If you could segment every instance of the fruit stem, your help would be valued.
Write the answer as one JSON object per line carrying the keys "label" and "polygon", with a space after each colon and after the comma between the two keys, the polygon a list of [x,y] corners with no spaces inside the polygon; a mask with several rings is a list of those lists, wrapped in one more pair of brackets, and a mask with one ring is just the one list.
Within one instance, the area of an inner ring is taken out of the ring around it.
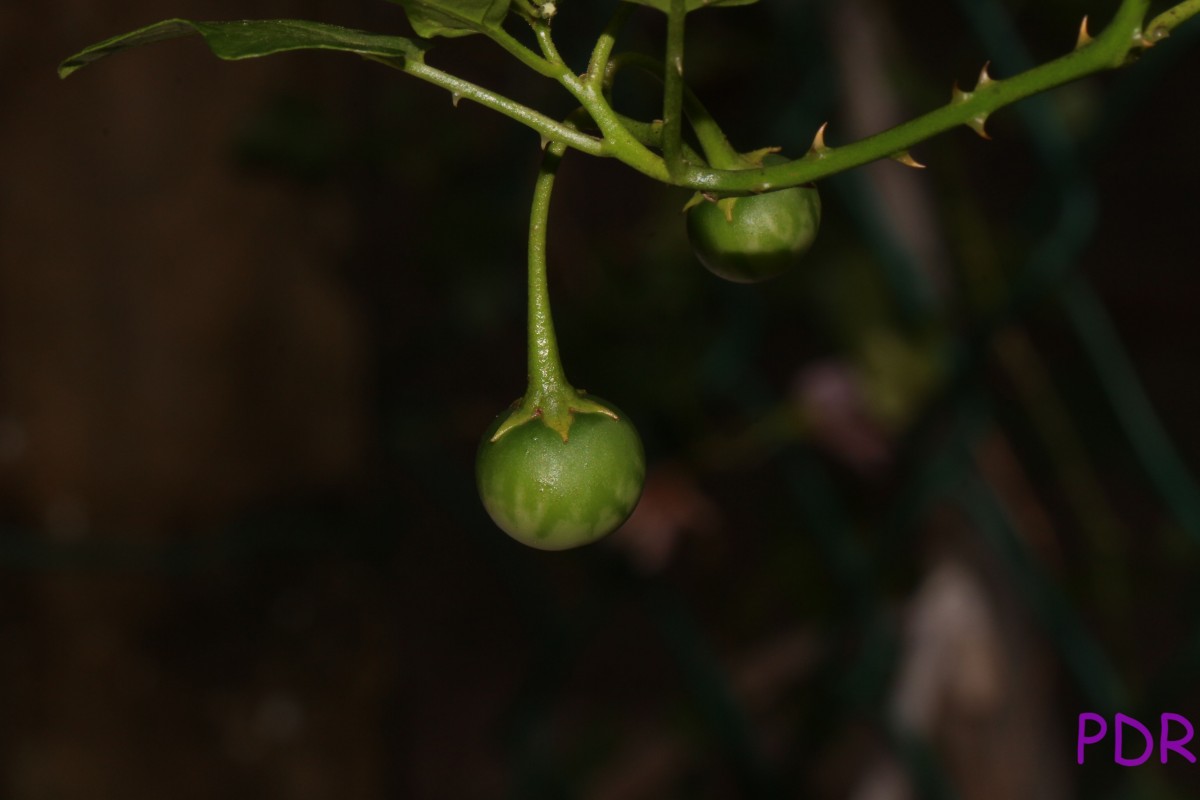
{"label": "fruit stem", "polygon": [[552,316],[548,289],[547,266],[547,229],[551,194],[557,169],[565,150],[565,144],[554,142],[548,145],[538,173],[531,210],[528,250],[528,355],[529,391],[551,397],[571,388],[562,367]]}
{"label": "fruit stem", "polygon": [[[551,311],[547,275],[547,230],[551,195],[557,170],[567,146],[560,141],[547,144],[538,174],[531,209],[528,252],[528,383],[524,397],[517,402],[509,415],[494,431],[491,441],[496,441],[512,429],[537,419],[560,435],[565,443],[568,439],[575,413],[597,413],[616,418],[616,414],[606,406],[590,399],[569,384],[562,367]],[[566,125],[574,125],[569,117]]]}
{"label": "fruit stem", "polygon": [[585,78],[586,83],[596,89],[602,88],[609,61],[619,32],[632,14],[634,7],[633,3],[621,2],[617,6],[609,22],[597,41],[590,59]]}

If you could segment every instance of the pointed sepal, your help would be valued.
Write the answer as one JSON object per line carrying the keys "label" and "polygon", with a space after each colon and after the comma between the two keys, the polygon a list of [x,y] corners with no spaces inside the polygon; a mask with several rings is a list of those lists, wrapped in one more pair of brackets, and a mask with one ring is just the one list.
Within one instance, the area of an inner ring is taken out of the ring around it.
{"label": "pointed sepal", "polygon": [[580,414],[593,413],[607,416],[615,420],[619,419],[619,415],[605,404],[589,399],[585,390],[576,390],[577,396],[570,403],[568,411],[572,414]]}
{"label": "pointed sepal", "polygon": [[732,223],[733,219],[733,212],[735,205],[739,198],[735,196],[731,197],[722,198],[716,201],[718,207],[722,212],[727,222]]}
{"label": "pointed sepal", "polygon": [[586,392],[566,387],[569,395],[565,397],[533,397],[528,394],[513,403],[511,412],[495,430],[489,441],[495,442],[517,427],[537,421],[559,434],[564,442],[568,442],[570,429],[576,414],[602,414],[615,420],[620,418],[610,407],[588,398]]}
{"label": "pointed sepal", "polygon": [[772,146],[757,149],[746,153],[740,154],[740,159],[750,167],[759,167],[763,166],[763,161],[766,156],[781,152],[782,148],[778,146]]}
{"label": "pointed sepal", "polygon": [[711,202],[715,201],[714,196],[700,192],[695,192],[682,208],[680,213],[686,213],[692,208],[706,202]]}
{"label": "pointed sepal", "polygon": [[523,398],[519,398],[512,404],[510,413],[494,432],[489,441],[493,442],[497,441],[510,431],[535,419],[540,415],[540,411],[534,412],[526,408],[523,402]]}

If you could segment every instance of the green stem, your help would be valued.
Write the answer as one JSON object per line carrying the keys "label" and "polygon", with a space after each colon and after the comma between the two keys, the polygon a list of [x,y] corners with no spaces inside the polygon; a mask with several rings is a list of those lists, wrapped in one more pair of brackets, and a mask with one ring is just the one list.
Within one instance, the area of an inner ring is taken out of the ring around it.
{"label": "green stem", "polygon": [[614,156],[627,165],[653,179],[666,183],[673,183],[663,159],[651,151],[623,126],[620,115],[615,112],[604,96],[602,87],[583,82],[572,76],[559,81],[585,109],[604,137],[604,154]]}
{"label": "green stem", "polygon": [[[604,140],[597,155],[617,156],[622,162],[656,180],[670,183],[670,177],[663,160],[640,143],[636,137],[623,127],[619,117],[609,104],[598,84],[574,74],[561,60],[555,62],[534,53],[501,29],[487,32],[489,36],[512,54],[541,74],[554,78],[584,107],[603,135]],[[557,55],[547,31],[546,39],[538,38],[542,48],[549,46],[552,54]],[[562,137],[554,137],[555,141],[563,140]]]}
{"label": "green stem", "polygon": [[558,51],[551,34],[550,26],[545,20],[537,20],[530,23],[543,55],[551,64],[565,66],[565,63]]}
{"label": "green stem", "polygon": [[[781,165],[744,170],[720,170],[690,169],[672,183],[690,188],[721,193],[750,193],[804,184],[904,151],[937,134],[961,125],[980,124],[994,111],[1030,96],[1095,73],[1125,65],[1132,51],[1144,47],[1141,24],[1150,0],[1124,0],[1113,20],[1101,35],[1089,43],[1059,58],[1007,79],[990,81],[971,92],[958,94],[949,104],[910,121],[850,145],[825,150]],[[1172,10],[1186,13],[1195,0],[1189,0]]]}
{"label": "green stem", "polygon": [[666,55],[664,61],[663,136],[663,153],[668,171],[672,178],[679,178],[685,167],[682,152],[682,134],[684,53],[686,9],[685,0],[671,0],[668,14]]}
{"label": "green stem", "polygon": [[596,137],[590,136],[508,98],[413,59],[404,60],[366,56],[370,60],[384,64],[447,90],[456,98],[466,98],[524,124],[536,131],[549,142],[558,142],[594,156],[607,156],[605,143]]}
{"label": "green stem", "polygon": [[561,80],[562,74],[566,69],[562,62],[555,63],[531,50],[502,28],[489,28],[484,31],[486,35],[521,62],[543,76]]}
{"label": "green stem", "polygon": [[[695,93],[684,82],[683,87],[683,110],[705,154],[708,163],[720,169],[734,170],[744,166],[744,162],[714,118]],[[618,72],[627,66],[636,68],[657,79],[663,76],[661,65],[654,59],[641,53],[625,52],[612,58],[605,77],[606,85],[610,87]]]}
{"label": "green stem", "polygon": [[1175,27],[1200,12],[1200,0],[1187,0],[1154,18],[1146,28],[1145,33],[1147,40],[1151,42],[1157,42],[1168,36]]}
{"label": "green stem", "polygon": [[[469,98],[538,130],[548,141],[560,142],[593,155],[612,156],[651,178],[669,184],[715,193],[744,194],[802,185],[889,156],[902,153],[918,143],[962,124],[980,128],[991,113],[1014,102],[1092,74],[1125,65],[1134,51],[1145,48],[1190,17],[1200,13],[1200,0],[1186,0],[1155,18],[1144,38],[1142,26],[1150,0],[1123,0],[1113,20],[1099,37],[1055,60],[1003,80],[991,80],[969,92],[957,92],[949,104],[910,121],[850,145],[827,149],[784,164],[739,170],[735,152],[698,100],[693,104],[683,91],[684,106],[710,161],[721,168],[713,169],[680,162],[682,157],[660,158],[624,125],[605,97],[600,72],[613,73],[612,65],[602,70],[610,55],[617,28],[628,12],[620,8],[598,43],[583,80],[563,64],[536,54],[501,29],[487,34],[537,73],[556,79],[585,108],[603,136],[603,142],[584,135],[522,105],[412,60],[399,64],[383,59],[376,59]],[[670,152],[674,146],[670,135],[664,135],[663,149]]]}
{"label": "green stem", "polygon": [[[663,124],[661,120],[650,122],[635,119],[618,113],[620,124],[635,138],[643,145],[650,148],[662,148]],[[682,145],[685,160],[695,163],[703,163],[704,156],[692,148],[685,140]],[[585,119],[577,120],[578,124],[594,129],[594,124],[587,118],[586,111],[582,107],[578,110]]]}
{"label": "green stem", "polygon": [[618,33],[634,10],[633,3],[621,1],[618,5],[608,23],[598,39],[592,53],[585,78],[585,83],[594,88],[599,88],[606,79],[607,68]]}
{"label": "green stem", "polygon": [[[601,89],[584,83],[564,66],[558,68],[558,80],[584,107],[604,138],[597,139],[499,94],[413,59],[400,59],[366,55],[365,58],[399,70],[449,91],[457,98],[467,98],[538,131],[547,142],[560,142],[587,154],[597,156],[618,156],[622,162],[656,180],[668,183],[669,177],[664,163],[623,126],[621,119],[602,96]],[[550,63],[538,57],[545,65]]]}
{"label": "green stem", "polygon": [[537,9],[531,0],[513,0],[513,9],[521,16],[527,19],[531,19],[537,16]]}
{"label": "green stem", "polygon": [[565,151],[565,145],[553,143],[547,147],[538,173],[531,210],[528,251],[528,356],[529,392],[549,398],[557,396],[570,389],[562,367],[551,312],[547,276],[547,230],[551,195],[558,166]]}
{"label": "green stem", "polygon": [[[663,137],[663,125],[661,120],[646,122],[621,115],[618,115],[621,123],[639,142],[648,147],[661,148]],[[704,155],[695,151],[686,141],[682,143],[682,149],[685,160],[695,163],[700,163],[704,162]]]}

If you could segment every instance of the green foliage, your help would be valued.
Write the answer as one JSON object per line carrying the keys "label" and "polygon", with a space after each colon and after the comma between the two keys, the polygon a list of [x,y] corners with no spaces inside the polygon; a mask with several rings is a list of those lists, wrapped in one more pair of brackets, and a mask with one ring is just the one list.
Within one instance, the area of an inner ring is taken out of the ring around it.
{"label": "green foliage", "polygon": [[169,19],[94,44],[62,62],[58,69],[59,75],[65,78],[80,68],[108,56],[134,47],[182,37],[196,33],[200,34],[215,55],[226,60],[237,60],[264,56],[287,51],[310,49],[341,51],[379,58],[420,61],[427,46],[407,38],[372,33],[321,23],[297,20],[202,22],[179,19]]}
{"label": "green foliage", "polygon": [[413,28],[420,37],[430,38],[438,36],[457,37],[499,29],[509,11],[510,0],[389,0],[402,6]]}

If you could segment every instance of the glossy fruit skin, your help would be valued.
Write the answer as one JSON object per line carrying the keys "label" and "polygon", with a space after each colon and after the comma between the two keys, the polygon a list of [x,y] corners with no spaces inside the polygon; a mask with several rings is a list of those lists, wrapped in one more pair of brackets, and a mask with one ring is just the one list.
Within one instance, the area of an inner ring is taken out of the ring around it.
{"label": "glossy fruit skin", "polygon": [[821,210],[819,194],[814,187],[794,187],[759,195],[740,196],[732,206],[732,221],[726,219],[724,208],[714,202],[703,202],[689,209],[687,219],[688,236],[695,255],[708,270],[721,278],[738,283],[754,283],[778,276],[792,267],[811,246],[818,232]]}
{"label": "glossy fruit skin", "polygon": [[632,512],[641,495],[645,474],[644,450],[635,428],[622,413],[606,402],[619,419],[596,413],[575,413],[567,441],[536,418],[511,430],[494,443],[489,440],[508,412],[500,415],[484,435],[477,454],[476,467],[477,484],[484,506],[495,523],[516,540],[541,550],[563,550],[589,544],[616,530]]}

